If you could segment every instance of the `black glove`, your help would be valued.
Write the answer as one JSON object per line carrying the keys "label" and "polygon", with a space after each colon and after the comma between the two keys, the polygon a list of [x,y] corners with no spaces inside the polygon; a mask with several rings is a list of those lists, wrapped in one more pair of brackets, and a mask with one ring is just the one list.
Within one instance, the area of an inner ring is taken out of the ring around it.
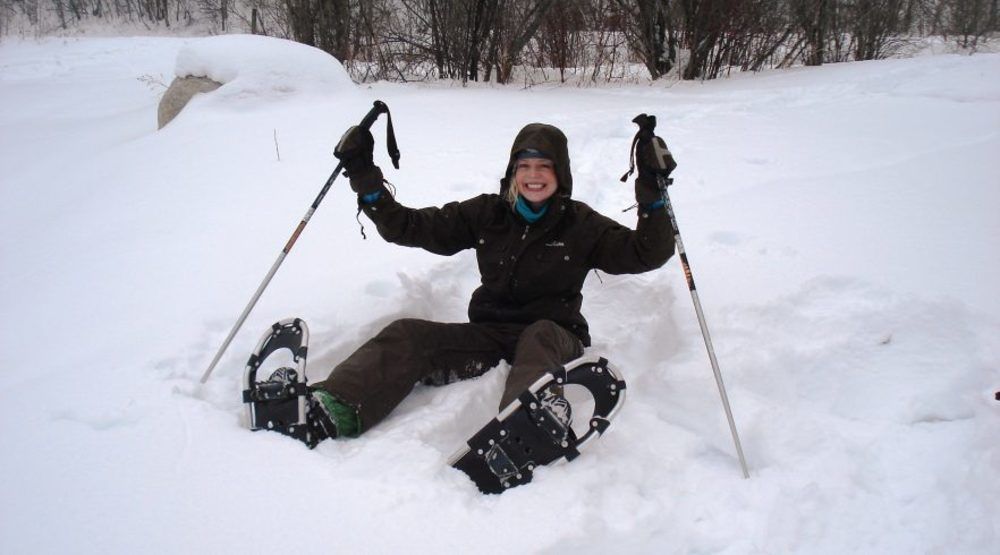
{"label": "black glove", "polygon": [[368,129],[357,126],[352,126],[345,132],[334,151],[334,155],[342,162],[345,173],[349,178],[351,188],[360,195],[366,195],[381,190],[383,181],[383,175],[380,169],[374,163],[373,157],[374,145],[374,138]]}
{"label": "black glove", "polygon": [[653,135],[648,139],[641,139],[637,145],[636,155],[638,170],[640,176],[647,175],[655,176],[660,175],[667,177],[677,166],[675,161],[665,143],[661,137]]}
{"label": "black glove", "polygon": [[622,183],[638,168],[638,176],[635,181],[635,187],[636,199],[639,204],[647,206],[661,200],[662,196],[659,186],[658,178],[666,179],[677,165],[662,138],[655,135],[656,120],[655,116],[641,114],[632,120],[639,126],[639,130],[634,137],[630,151],[630,169],[621,179]]}
{"label": "black glove", "polygon": [[662,199],[662,195],[655,177],[644,176],[640,174],[635,180],[635,194],[636,202],[641,206],[648,206]]}
{"label": "black glove", "polygon": [[658,177],[667,178],[677,165],[663,139],[650,133],[648,137],[640,137],[636,145],[635,157],[638,175],[635,181],[636,200],[641,205],[648,205],[654,203],[662,198],[658,182]]}

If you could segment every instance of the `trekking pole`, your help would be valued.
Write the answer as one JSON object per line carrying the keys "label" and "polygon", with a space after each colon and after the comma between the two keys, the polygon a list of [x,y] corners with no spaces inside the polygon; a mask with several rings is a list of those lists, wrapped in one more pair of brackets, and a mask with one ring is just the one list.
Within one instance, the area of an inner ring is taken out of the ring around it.
{"label": "trekking pole", "polygon": [[[233,339],[288,254],[328,191],[332,184],[343,169],[344,162],[340,161],[294,231],[274,263],[246,306],[200,380],[202,384],[206,383],[212,372]],[[368,130],[382,113],[390,114],[387,105],[381,101],[376,100],[372,108],[361,121],[359,126]],[[398,168],[399,155],[391,125],[391,114],[388,123],[389,147],[394,166]]]}
{"label": "trekking pole", "polygon": [[675,233],[674,238],[677,251],[686,279],[695,309],[716,381],[731,433],[740,462],[744,478],[749,478],[747,465],[721,373],[703,311],[683,244],[672,205],[666,188],[673,183],[673,179],[665,176],[659,175],[657,179],[669,217]]}
{"label": "trekking pole", "polygon": [[688,260],[667,189],[674,182],[668,175],[677,165],[663,140],[655,135],[656,116],[641,114],[632,120],[640,127],[633,141],[630,151],[631,155],[630,169],[621,179],[624,183],[635,168],[635,158],[641,158],[640,163],[656,174],[657,183],[666,210],[674,230],[674,239],[676,248],[686,279],[695,309],[732,436],[740,462],[744,478],[749,478],[746,462],[723,380]]}

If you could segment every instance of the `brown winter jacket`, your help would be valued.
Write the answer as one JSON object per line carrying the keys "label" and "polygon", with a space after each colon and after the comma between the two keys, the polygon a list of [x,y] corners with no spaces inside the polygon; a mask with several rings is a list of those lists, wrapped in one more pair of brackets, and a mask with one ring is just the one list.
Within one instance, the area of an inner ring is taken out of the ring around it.
{"label": "brown winter jacket", "polygon": [[[531,124],[523,129],[515,139],[499,194],[483,194],[462,202],[451,202],[439,208],[410,209],[400,204],[386,192],[374,203],[360,205],[385,240],[404,246],[419,247],[437,254],[449,255],[475,247],[482,284],[472,295],[468,311],[470,322],[531,323],[544,319],[551,320],[573,332],[586,346],[590,345],[588,325],[581,313],[583,283],[589,271],[595,268],[610,274],[640,273],[661,267],[674,252],[673,234],[666,210],[639,211],[638,226],[634,231],[600,214],[585,204],[571,199],[572,181],[566,138],[557,128],[542,124]],[[543,217],[533,224],[528,224],[505,199],[517,152],[530,148],[539,150],[554,162],[559,187]]]}

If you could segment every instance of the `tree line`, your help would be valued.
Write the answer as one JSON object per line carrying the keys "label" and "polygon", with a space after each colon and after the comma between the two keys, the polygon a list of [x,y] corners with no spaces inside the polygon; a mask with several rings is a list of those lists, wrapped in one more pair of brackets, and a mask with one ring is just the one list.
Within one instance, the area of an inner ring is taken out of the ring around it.
{"label": "tree line", "polygon": [[291,39],[322,49],[339,59],[358,81],[444,79],[509,83],[518,69],[542,71],[545,79],[611,80],[626,75],[627,69],[641,63],[652,79],[674,74],[683,79],[712,79],[736,70],[753,71],[769,68],[885,58],[913,37],[940,35],[971,49],[1000,29],[999,0],[0,0],[0,35],[28,29],[45,34],[97,22],[175,29],[202,28],[206,33],[247,32]]}

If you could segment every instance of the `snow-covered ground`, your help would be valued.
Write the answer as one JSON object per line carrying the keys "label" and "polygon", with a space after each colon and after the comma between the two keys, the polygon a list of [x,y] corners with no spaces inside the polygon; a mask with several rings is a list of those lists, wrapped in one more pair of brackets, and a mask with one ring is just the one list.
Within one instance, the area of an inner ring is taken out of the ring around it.
{"label": "snow-covered ground", "polygon": [[[995,553],[1000,525],[1000,346],[1000,55],[936,56],[778,71],[714,82],[595,89],[378,85],[357,87],[343,81],[332,60],[287,44],[111,37],[0,44],[0,475],[5,476],[0,513],[0,553],[480,552],[689,553]],[[377,158],[408,206],[434,205],[495,190],[515,131],[532,120],[556,124],[569,135],[577,198],[631,226],[631,186],[621,184],[636,113],[653,113],[680,164],[672,195],[753,477],[742,479],[690,300],[677,261],[649,275],[590,278],[584,306],[599,352],[616,363],[629,381],[629,401],[608,433],[572,464],[538,470],[533,485],[486,497],[445,461],[494,411],[508,366],[503,365],[479,379],[442,388],[418,388],[386,421],[358,440],[326,442],[313,451],[280,435],[245,430],[238,385],[246,356],[270,322],[300,315],[313,330],[309,376],[314,381],[382,325],[402,315],[460,322],[478,277],[471,252],[447,258],[385,244],[366,221],[367,242],[359,234],[354,196],[339,179],[208,383],[197,379],[334,166],[330,152],[343,130],[364,115],[376,97],[389,104],[403,156],[401,170],[392,170],[384,153],[384,122],[376,123]],[[168,127],[156,131],[156,103],[176,69],[197,66],[212,69],[228,84],[194,102]]]}

